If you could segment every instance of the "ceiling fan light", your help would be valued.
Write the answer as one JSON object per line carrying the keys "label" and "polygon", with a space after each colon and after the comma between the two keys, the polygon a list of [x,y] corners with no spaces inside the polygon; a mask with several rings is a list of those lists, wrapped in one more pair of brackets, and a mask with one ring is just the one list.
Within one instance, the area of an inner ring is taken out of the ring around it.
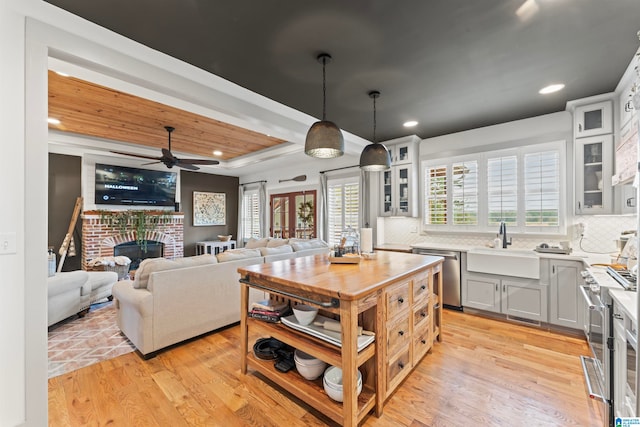
{"label": "ceiling fan light", "polygon": [[323,120],[317,122],[312,125],[307,134],[305,144],[305,154],[317,158],[335,158],[344,155],[344,137],[338,126],[332,122]]}
{"label": "ceiling fan light", "polygon": [[366,146],[361,153],[359,166],[363,170],[371,172],[376,172],[388,170],[391,166],[391,158],[388,149],[381,143],[373,143]]}

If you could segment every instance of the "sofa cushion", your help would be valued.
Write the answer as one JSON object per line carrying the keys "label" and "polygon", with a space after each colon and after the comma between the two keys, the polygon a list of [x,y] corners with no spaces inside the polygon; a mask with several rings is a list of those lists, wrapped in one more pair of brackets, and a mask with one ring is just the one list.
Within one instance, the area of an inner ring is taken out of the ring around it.
{"label": "sofa cushion", "polygon": [[133,288],[147,288],[148,280],[150,274],[157,271],[162,271],[177,268],[176,264],[174,261],[163,258],[147,258],[142,261],[135,273],[135,278],[133,284]]}
{"label": "sofa cushion", "polygon": [[267,246],[269,239],[270,238],[265,238],[257,239],[253,237],[249,239],[245,245],[246,250],[247,249],[254,249]]}
{"label": "sofa cushion", "polygon": [[272,238],[268,240],[266,247],[270,248],[274,247],[273,248],[282,246],[290,244],[288,239],[274,238]]}
{"label": "sofa cushion", "polygon": [[271,255],[282,254],[293,253],[293,248],[289,245],[282,245],[284,246],[272,247],[261,248],[259,249],[260,251],[262,256],[267,256]]}
{"label": "sofa cushion", "polygon": [[218,263],[216,256],[212,254],[204,254],[195,256],[178,258],[177,258],[172,261],[176,264],[176,268],[182,268],[191,267],[210,264],[214,264]]}
{"label": "sofa cushion", "polygon": [[309,240],[301,239],[290,239],[291,246],[292,246],[295,252],[309,249],[322,248],[328,247],[327,243],[320,239],[307,239]]}
{"label": "sofa cushion", "polygon": [[234,249],[225,251],[216,255],[218,262],[226,262],[236,260],[251,258],[261,257],[260,249],[249,249],[243,248],[241,249]]}

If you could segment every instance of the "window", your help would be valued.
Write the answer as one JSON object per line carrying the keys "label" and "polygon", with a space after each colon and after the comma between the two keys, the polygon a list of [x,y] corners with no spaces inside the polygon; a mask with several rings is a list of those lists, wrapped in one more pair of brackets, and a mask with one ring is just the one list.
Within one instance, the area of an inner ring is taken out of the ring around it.
{"label": "window", "polygon": [[424,184],[424,225],[425,230],[496,232],[499,224],[504,220],[513,232],[525,233],[530,232],[552,234],[561,233],[564,227],[565,208],[562,202],[564,190],[560,169],[564,161],[564,141],[487,152],[423,162]]}
{"label": "window", "polygon": [[316,237],[316,190],[311,191],[307,191],[276,194],[271,195],[271,236],[278,238],[302,238],[307,239]]}
{"label": "window", "polygon": [[328,180],[327,184],[328,198],[328,228],[329,232],[327,237],[329,245],[332,246],[340,243],[343,231],[348,228],[352,228],[358,230],[360,222],[359,209],[360,198],[359,177],[354,177],[340,179]]}
{"label": "window", "polygon": [[261,237],[260,222],[260,207],[259,194],[257,189],[253,190],[246,190],[243,196],[244,200],[243,200],[242,225],[244,238],[248,239],[251,237],[257,238]]}

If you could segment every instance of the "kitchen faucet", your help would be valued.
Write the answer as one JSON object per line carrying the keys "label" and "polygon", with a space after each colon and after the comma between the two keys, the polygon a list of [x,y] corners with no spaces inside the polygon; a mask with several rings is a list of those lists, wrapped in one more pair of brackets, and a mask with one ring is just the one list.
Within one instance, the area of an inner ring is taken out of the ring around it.
{"label": "kitchen faucet", "polygon": [[508,245],[512,245],[512,241],[511,237],[507,242],[507,237],[506,224],[503,220],[500,224],[499,233],[500,236],[502,241],[502,247],[506,249]]}

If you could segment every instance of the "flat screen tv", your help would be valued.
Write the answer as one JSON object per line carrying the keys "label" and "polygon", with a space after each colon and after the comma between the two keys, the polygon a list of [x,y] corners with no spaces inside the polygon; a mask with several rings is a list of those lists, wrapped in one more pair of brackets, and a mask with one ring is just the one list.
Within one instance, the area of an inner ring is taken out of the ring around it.
{"label": "flat screen tv", "polygon": [[169,172],[100,164],[95,165],[95,204],[143,206],[175,206],[177,172]]}

